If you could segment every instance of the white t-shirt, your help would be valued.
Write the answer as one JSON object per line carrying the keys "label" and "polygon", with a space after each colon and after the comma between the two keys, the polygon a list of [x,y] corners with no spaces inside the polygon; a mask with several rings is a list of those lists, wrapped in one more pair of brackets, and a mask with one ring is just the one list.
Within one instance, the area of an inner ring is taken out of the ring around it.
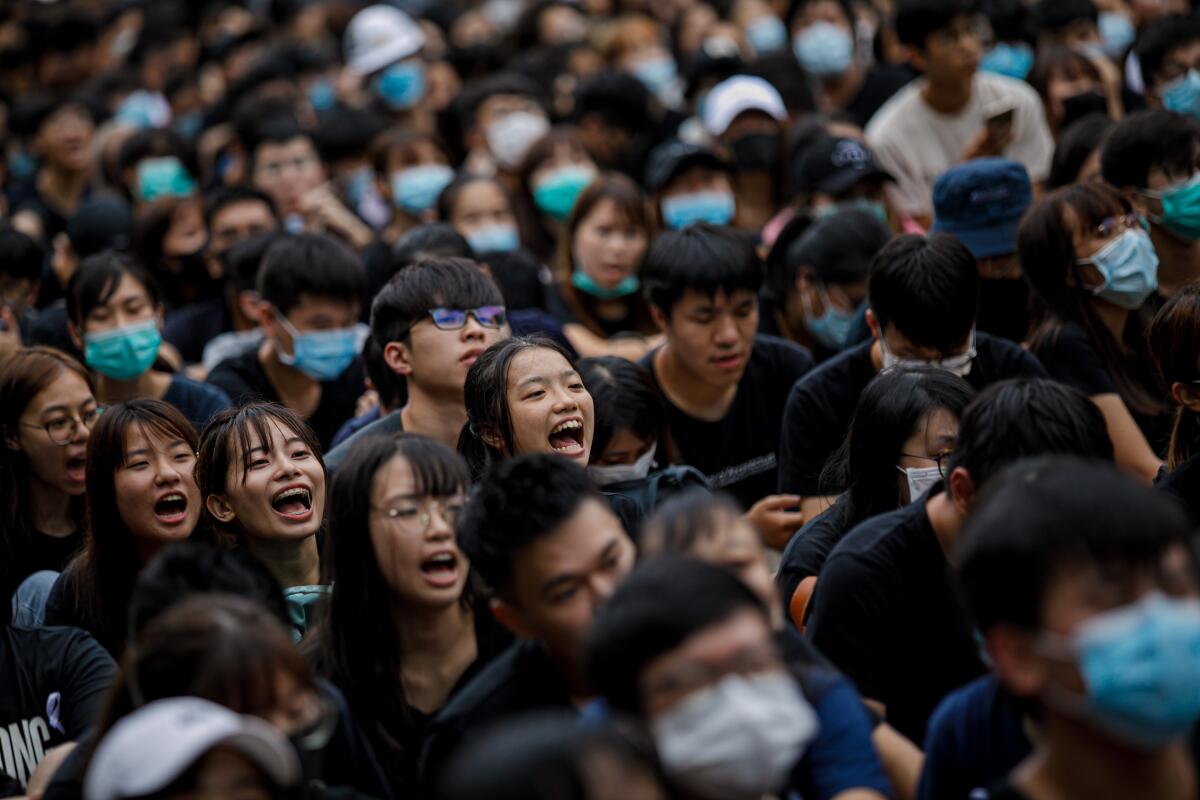
{"label": "white t-shirt", "polygon": [[977,72],[973,79],[971,95],[965,107],[956,114],[942,114],[929,107],[920,96],[925,80],[914,81],[897,92],[871,119],[866,129],[866,137],[880,164],[896,178],[896,184],[889,187],[893,204],[902,213],[932,215],[932,189],[937,178],[947,169],[958,164],[970,142],[985,126],[985,109],[996,100],[1007,100],[1014,106],[1013,140],[1003,153],[1005,157],[1024,164],[1034,181],[1044,180],[1048,174],[1054,146],[1045,118],[1043,105],[1037,93],[1026,83],[996,74]]}

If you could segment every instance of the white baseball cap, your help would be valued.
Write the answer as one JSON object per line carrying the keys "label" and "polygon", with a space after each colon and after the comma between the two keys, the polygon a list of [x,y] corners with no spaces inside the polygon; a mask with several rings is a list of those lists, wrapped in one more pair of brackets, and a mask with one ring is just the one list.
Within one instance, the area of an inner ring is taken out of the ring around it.
{"label": "white baseball cap", "polygon": [[281,732],[261,719],[242,715],[208,701],[193,697],[177,697],[152,702],[119,720],[99,744],[86,775],[84,786],[84,800],[114,800],[151,794],[169,786],[212,749],[218,746],[228,747],[247,757],[277,786],[288,787],[300,779],[300,765],[292,746]]}
{"label": "white baseball cap", "polygon": [[787,119],[786,107],[778,90],[766,80],[755,76],[737,75],[726,79],[712,88],[704,100],[703,123],[711,136],[721,136],[739,115],[748,111],[760,111],[779,121]]}
{"label": "white baseball cap", "polygon": [[344,34],[343,45],[346,64],[350,70],[360,75],[367,75],[389,66],[420,51],[424,44],[425,36],[418,24],[408,15],[399,9],[388,5],[373,5],[357,13],[351,20]]}

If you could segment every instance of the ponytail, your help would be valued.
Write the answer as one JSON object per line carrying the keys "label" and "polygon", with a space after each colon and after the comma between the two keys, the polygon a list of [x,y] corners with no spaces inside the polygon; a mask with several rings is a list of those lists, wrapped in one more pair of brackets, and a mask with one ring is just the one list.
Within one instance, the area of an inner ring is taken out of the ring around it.
{"label": "ponytail", "polygon": [[1175,418],[1167,454],[1167,469],[1174,470],[1200,452],[1200,413],[1185,406],[1180,406],[1176,411]]}

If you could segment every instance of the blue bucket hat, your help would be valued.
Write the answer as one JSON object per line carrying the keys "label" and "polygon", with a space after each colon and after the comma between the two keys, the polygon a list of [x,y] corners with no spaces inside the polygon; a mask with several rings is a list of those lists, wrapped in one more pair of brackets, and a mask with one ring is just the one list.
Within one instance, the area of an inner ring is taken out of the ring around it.
{"label": "blue bucket hat", "polygon": [[937,180],[933,188],[934,222],[932,232],[955,234],[978,260],[1010,254],[1016,252],[1016,233],[1021,218],[1032,202],[1032,185],[1025,166],[1002,157],[973,160],[947,170]]}

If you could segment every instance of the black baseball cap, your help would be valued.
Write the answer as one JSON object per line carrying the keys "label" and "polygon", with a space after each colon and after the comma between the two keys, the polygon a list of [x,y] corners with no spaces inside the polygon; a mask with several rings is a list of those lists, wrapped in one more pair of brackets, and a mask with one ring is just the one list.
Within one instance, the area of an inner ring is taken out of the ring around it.
{"label": "black baseball cap", "polygon": [[76,257],[82,259],[107,249],[122,251],[128,250],[131,246],[134,226],[133,215],[127,202],[119,196],[109,192],[92,194],[85,200],[67,222],[66,233]]}
{"label": "black baseball cap", "polygon": [[705,166],[717,170],[728,171],[732,167],[717,153],[708,147],[675,139],[671,139],[661,144],[652,150],[647,158],[646,183],[650,192],[656,192],[660,190],[684,169],[695,166]]}
{"label": "black baseball cap", "polygon": [[879,165],[870,149],[859,140],[848,138],[823,137],[806,149],[795,164],[795,186],[802,191],[834,195],[843,193],[862,180],[872,178],[894,182],[894,177]]}

